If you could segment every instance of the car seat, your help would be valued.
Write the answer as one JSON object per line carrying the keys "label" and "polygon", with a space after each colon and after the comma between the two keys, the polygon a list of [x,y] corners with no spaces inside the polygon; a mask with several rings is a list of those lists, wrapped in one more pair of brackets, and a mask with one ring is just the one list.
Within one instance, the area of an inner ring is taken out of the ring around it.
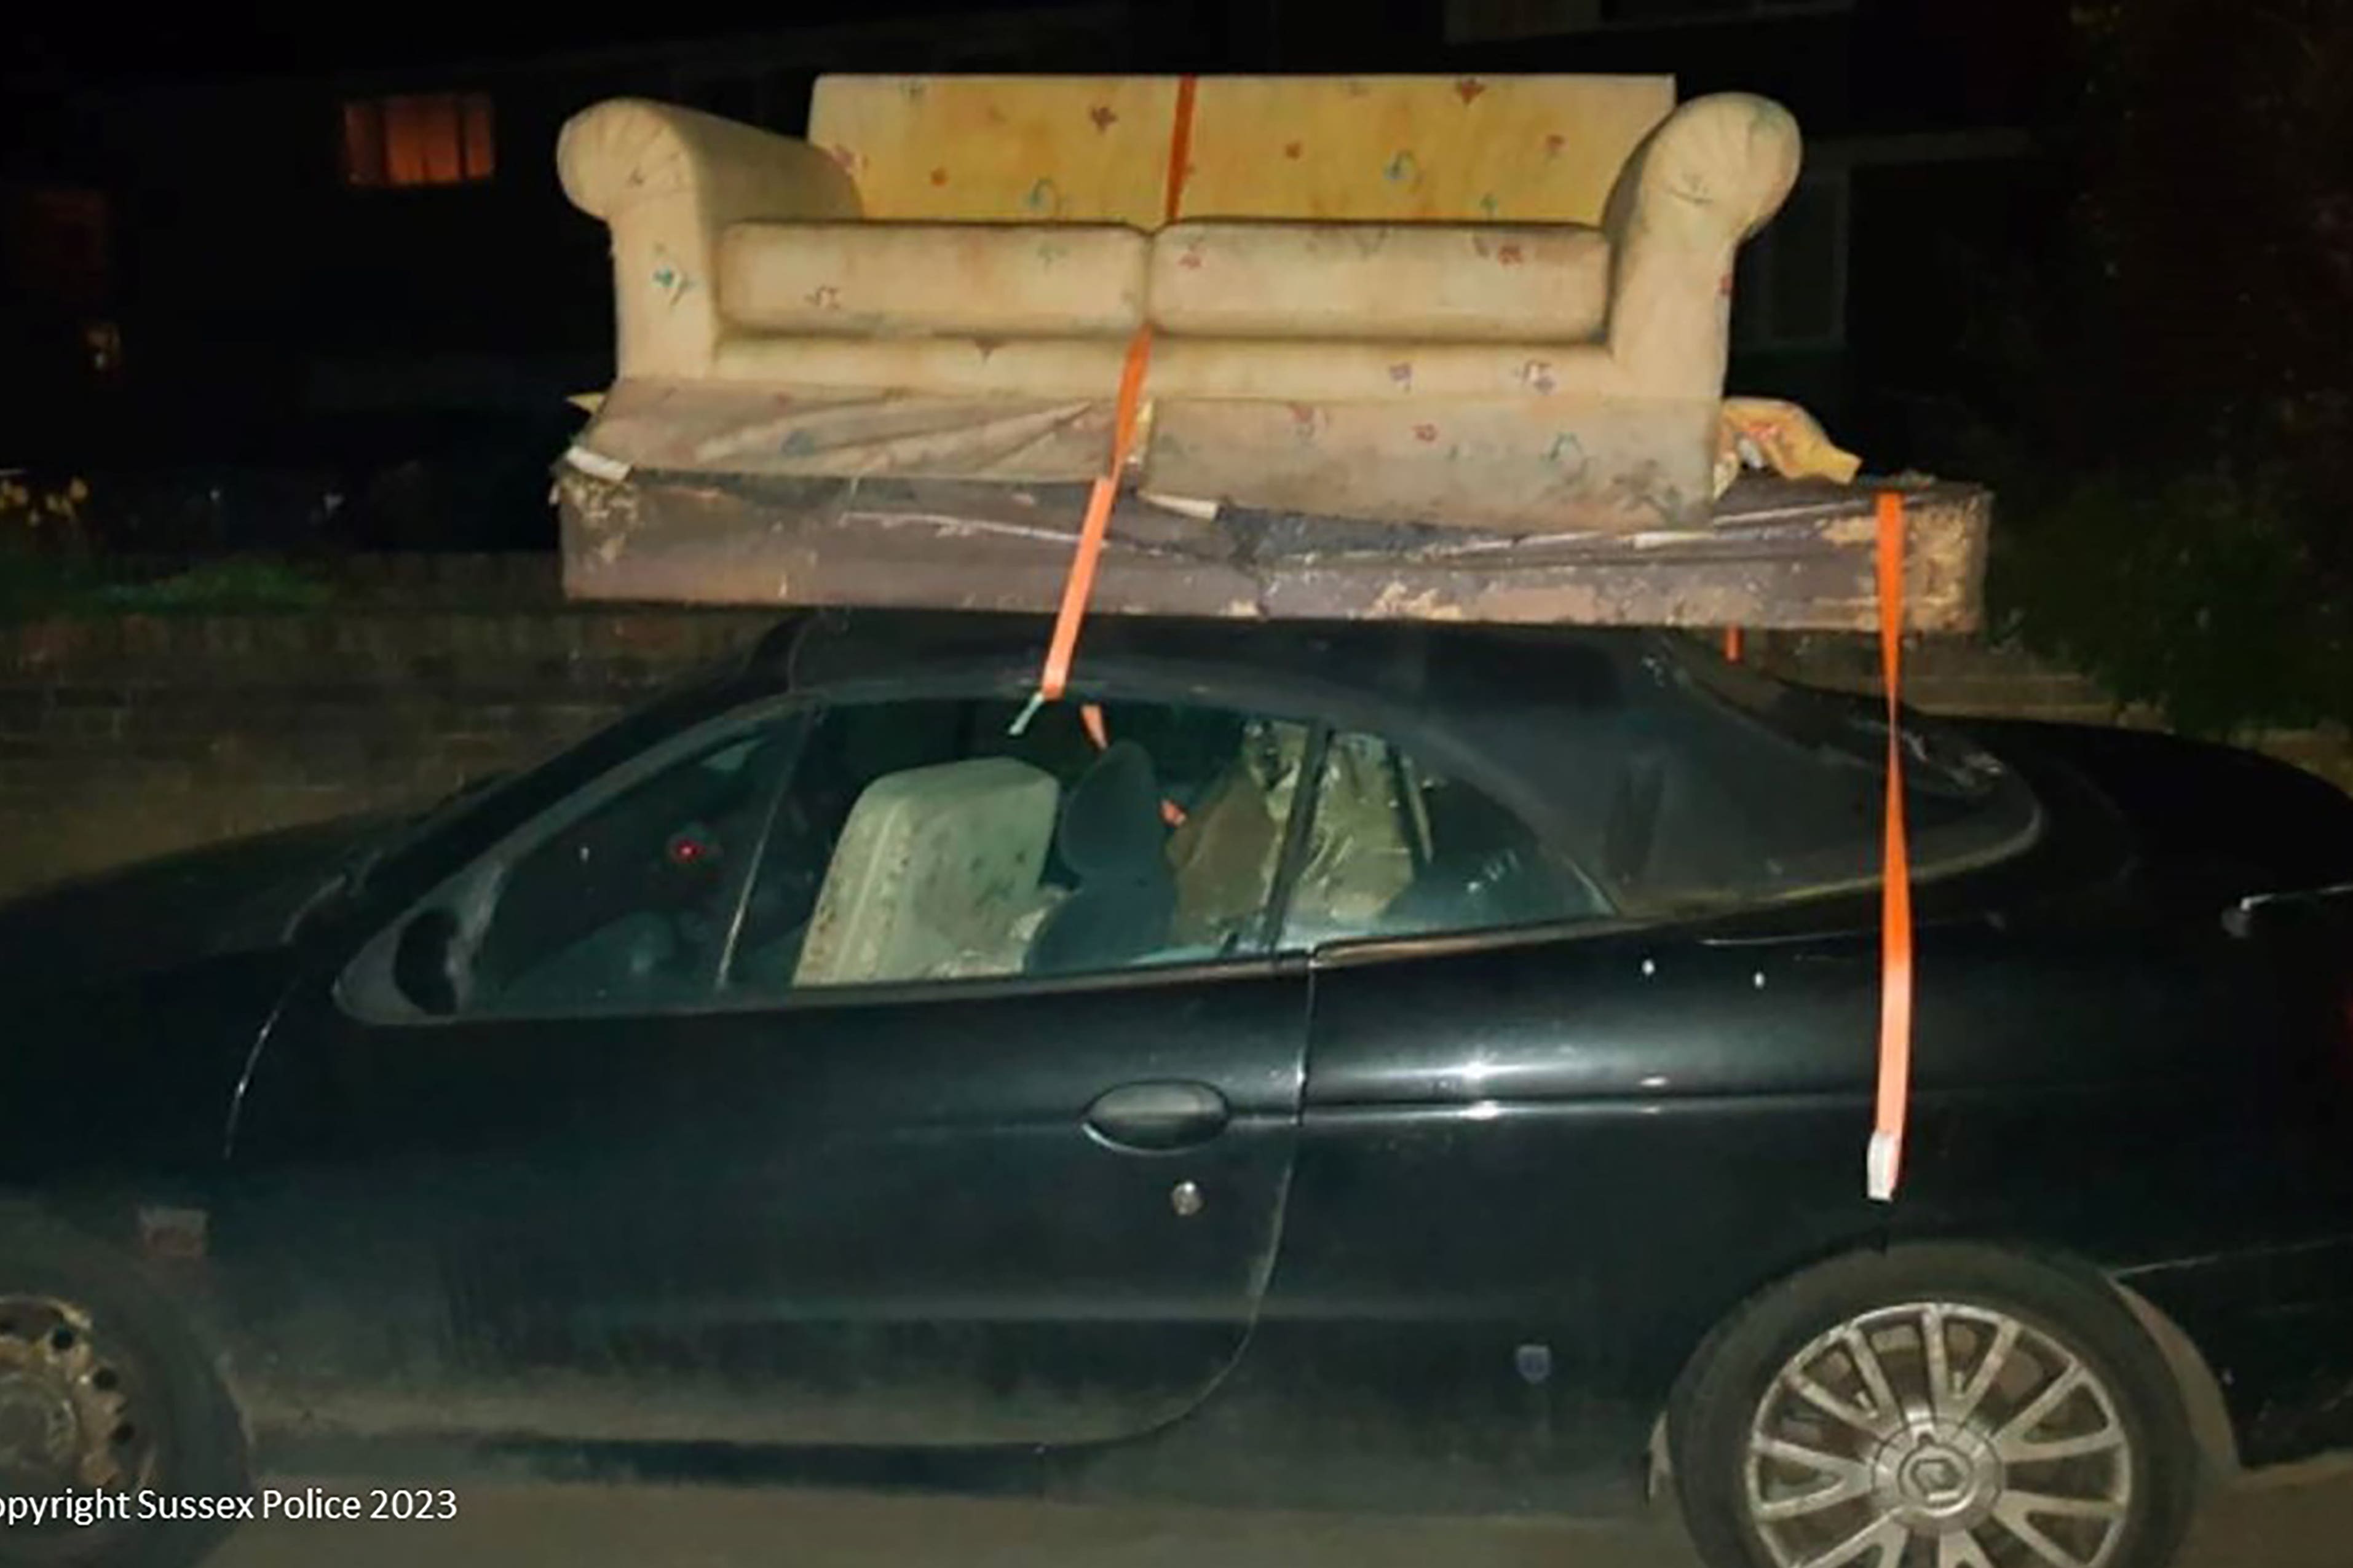
{"label": "car seat", "polygon": [[1162,814],[1162,793],[1149,754],[1133,742],[1120,742],[1104,750],[1068,794],[1057,830],[1056,848],[1077,884],[1072,892],[1048,914],[1029,951],[1026,967],[1032,973],[1074,973],[1119,967],[1167,946],[1177,890],[1166,855],[1167,828]]}
{"label": "car seat", "polygon": [[[974,973],[972,954],[1005,951],[1007,933],[1037,905],[1039,877],[1053,837],[1058,787],[1050,774],[1010,758],[985,758],[897,772],[876,780],[860,794],[831,858],[793,975],[796,986],[871,984]],[[997,972],[1018,973],[1018,956],[1006,952]]]}

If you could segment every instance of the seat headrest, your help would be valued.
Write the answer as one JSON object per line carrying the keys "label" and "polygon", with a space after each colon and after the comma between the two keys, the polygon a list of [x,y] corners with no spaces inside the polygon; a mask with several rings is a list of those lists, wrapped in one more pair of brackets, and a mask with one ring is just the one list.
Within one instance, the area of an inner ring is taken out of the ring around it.
{"label": "seat headrest", "polygon": [[1164,865],[1166,834],[1155,773],[1147,752],[1133,742],[1120,742],[1107,748],[1072,786],[1063,805],[1056,845],[1066,866],[1082,880],[1145,875]]}

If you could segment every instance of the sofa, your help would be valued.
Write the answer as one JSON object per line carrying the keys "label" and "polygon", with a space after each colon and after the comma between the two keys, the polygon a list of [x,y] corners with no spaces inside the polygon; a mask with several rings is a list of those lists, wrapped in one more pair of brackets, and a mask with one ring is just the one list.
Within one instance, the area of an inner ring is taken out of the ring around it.
{"label": "sofa", "polygon": [[615,467],[728,474],[963,479],[1030,486],[1095,478],[1108,460],[1115,393],[1132,344],[1149,328],[1134,481],[1148,493],[1277,511],[1527,533],[1686,528],[1704,522],[1713,500],[1736,248],[1781,205],[1799,172],[1799,135],[1787,111],[1756,96],[1720,93],[1677,105],[1671,78],[1567,76],[1293,78],[828,76],[817,84],[806,141],[642,100],[605,101],[566,123],[558,153],[565,190],[611,230],[617,372],[582,448]]}

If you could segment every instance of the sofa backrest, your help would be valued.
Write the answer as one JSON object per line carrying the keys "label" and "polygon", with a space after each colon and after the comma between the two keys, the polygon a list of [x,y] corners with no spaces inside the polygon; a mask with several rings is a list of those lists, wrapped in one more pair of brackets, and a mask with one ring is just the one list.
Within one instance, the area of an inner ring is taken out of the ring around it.
{"label": "sofa backrest", "polygon": [[[1501,76],[1205,77],[1198,86],[1182,215],[1187,217],[1600,223],[1612,184],[1636,145],[1674,109],[1674,79],[1662,76],[1504,75]],[[830,76],[818,79],[812,103],[808,140],[834,155],[856,179],[866,217],[907,220],[1120,222],[1150,230],[1160,226],[1180,79],[1173,76]]]}

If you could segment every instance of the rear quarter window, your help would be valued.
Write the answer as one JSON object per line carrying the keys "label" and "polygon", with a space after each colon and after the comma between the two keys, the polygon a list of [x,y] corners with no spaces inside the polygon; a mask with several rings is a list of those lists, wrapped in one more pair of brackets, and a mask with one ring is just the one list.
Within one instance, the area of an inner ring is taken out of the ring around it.
{"label": "rear quarter window", "polygon": [[[1875,882],[1882,864],[1887,732],[1884,707],[1878,700],[1789,685],[1690,646],[1661,639],[1644,660],[1650,681],[1647,743],[1630,747],[1610,828],[1612,869],[1635,905],[1770,900]],[[1906,816],[1915,877],[1942,876],[2006,858],[2034,842],[2042,814],[2032,791],[2014,771],[1957,728],[1907,712],[1902,722]]]}

